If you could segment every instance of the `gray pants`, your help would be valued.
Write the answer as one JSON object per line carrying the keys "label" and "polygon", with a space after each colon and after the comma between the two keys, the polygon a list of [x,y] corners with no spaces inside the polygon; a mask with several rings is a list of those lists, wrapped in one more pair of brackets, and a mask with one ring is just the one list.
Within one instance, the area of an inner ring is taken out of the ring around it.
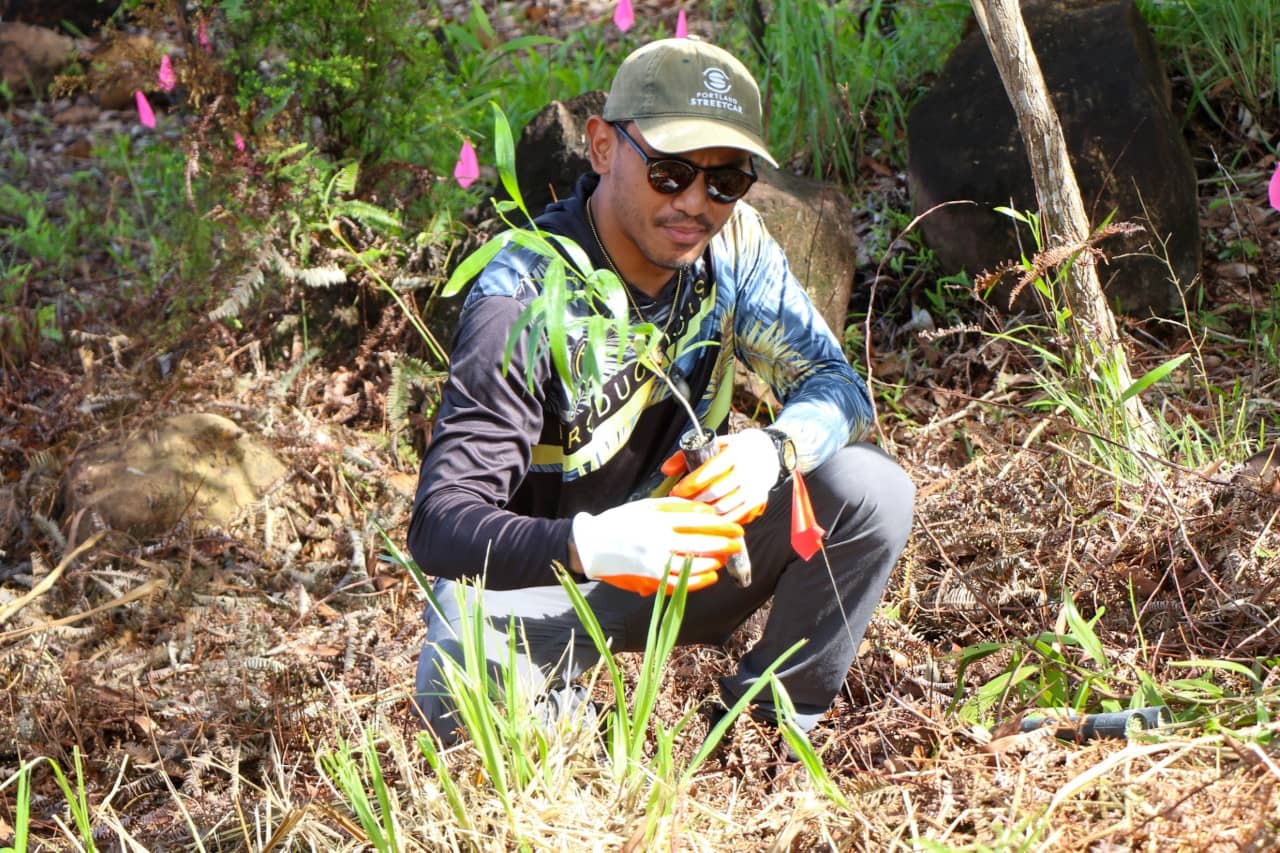
{"label": "gray pants", "polygon": [[[911,529],[915,486],[893,459],[872,444],[860,443],[847,446],[805,478],[818,523],[827,530],[825,549],[831,574],[820,551],[809,561],[802,560],[789,545],[792,492],[790,479],[773,490],[765,513],[747,526],[745,539],[752,566],[752,584],[742,590],[725,574],[712,586],[689,594],[679,643],[723,644],[740,624],[772,597],[773,602],[762,637],[739,662],[736,672],[720,679],[721,699],[730,707],[777,657],[801,638],[808,640],[776,673],[795,704],[797,724],[808,731],[828,709],[842,687],[864,633]],[[482,592],[483,609],[488,619],[484,648],[490,660],[506,660],[508,626],[517,622],[518,674],[534,694],[567,684],[598,661],[598,654],[561,586]],[[448,742],[455,726],[439,669],[442,654],[461,662],[461,620],[453,581],[438,579],[433,590],[443,613],[427,608],[428,634],[418,663],[415,700],[428,726]],[[653,600],[596,581],[578,585],[615,651],[643,651]],[[767,720],[775,717],[770,693],[758,694],[754,714]],[[468,587],[465,606],[470,614],[476,591]]]}

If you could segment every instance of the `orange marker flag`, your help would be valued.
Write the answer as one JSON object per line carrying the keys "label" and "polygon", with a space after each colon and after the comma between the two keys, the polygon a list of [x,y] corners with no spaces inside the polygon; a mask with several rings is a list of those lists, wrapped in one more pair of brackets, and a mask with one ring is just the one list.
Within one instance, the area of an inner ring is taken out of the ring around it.
{"label": "orange marker flag", "polygon": [[793,490],[792,515],[790,541],[793,549],[802,559],[808,560],[818,551],[826,531],[816,522],[806,486],[800,471],[796,470],[793,475]]}

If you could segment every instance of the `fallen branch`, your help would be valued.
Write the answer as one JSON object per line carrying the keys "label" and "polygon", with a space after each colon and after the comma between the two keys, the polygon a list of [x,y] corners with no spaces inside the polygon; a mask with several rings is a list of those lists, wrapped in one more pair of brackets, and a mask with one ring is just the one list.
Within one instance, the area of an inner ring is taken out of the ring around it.
{"label": "fallen branch", "polygon": [[161,589],[166,579],[153,579],[116,598],[88,610],[42,624],[3,633],[0,633],[0,642],[5,642],[52,629],[69,625],[100,613],[132,602]]}
{"label": "fallen branch", "polygon": [[68,567],[85,551],[95,544],[104,534],[100,531],[65,555],[59,563],[27,593],[19,598],[0,606],[0,625],[4,624],[21,610],[50,589]]}

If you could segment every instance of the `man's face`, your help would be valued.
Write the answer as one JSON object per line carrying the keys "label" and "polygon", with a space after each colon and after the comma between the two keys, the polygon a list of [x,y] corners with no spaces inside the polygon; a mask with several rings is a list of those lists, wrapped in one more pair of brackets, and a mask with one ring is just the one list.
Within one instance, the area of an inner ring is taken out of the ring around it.
{"label": "man's face", "polygon": [[[601,187],[596,193],[603,205],[594,209],[597,218],[608,225],[611,237],[622,236],[626,244],[618,247],[613,239],[609,248],[619,266],[636,276],[638,266],[645,267],[644,273],[675,270],[696,260],[716,233],[725,225],[735,205],[714,201],[707,195],[706,174],[700,174],[683,190],[670,194],[660,193],[651,186],[648,177],[649,169],[639,152],[611,125],[596,118],[590,125],[593,164],[601,177]],[[634,124],[626,123],[620,126],[651,160],[672,156],[704,168],[728,166],[750,171],[749,156],[739,149],[722,147],[701,149],[676,155],[667,155],[650,147]]]}

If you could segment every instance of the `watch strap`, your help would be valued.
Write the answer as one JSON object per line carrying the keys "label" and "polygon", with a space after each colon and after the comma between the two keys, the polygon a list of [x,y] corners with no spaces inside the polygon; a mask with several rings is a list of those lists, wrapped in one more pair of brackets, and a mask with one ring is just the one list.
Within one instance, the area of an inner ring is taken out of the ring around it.
{"label": "watch strap", "polygon": [[794,442],[788,435],[780,430],[772,428],[766,428],[762,430],[772,441],[778,454],[779,468],[778,482],[783,481],[792,474],[796,466],[797,458]]}

